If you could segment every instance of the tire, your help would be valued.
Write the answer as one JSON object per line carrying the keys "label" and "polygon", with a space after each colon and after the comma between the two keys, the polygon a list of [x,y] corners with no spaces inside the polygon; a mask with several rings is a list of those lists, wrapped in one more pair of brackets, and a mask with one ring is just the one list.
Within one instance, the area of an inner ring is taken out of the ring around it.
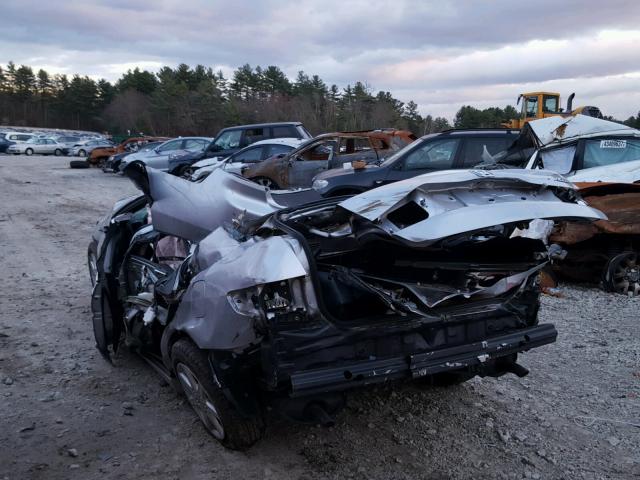
{"label": "tire", "polygon": [[54,152],[55,157],[56,156],[60,156],[62,155],[62,151],[60,149],[56,149]]}
{"label": "tire", "polygon": [[78,151],[78,156],[81,157],[86,157],[87,155],[86,151],[82,149]]}
{"label": "tire", "polygon": [[74,160],[70,161],[70,168],[77,169],[82,169],[89,168],[90,166],[86,160]]}
{"label": "tire", "polygon": [[25,150],[25,154],[28,156],[29,156],[33,155],[34,151],[32,150],[34,149],[28,148]]}
{"label": "tire", "polygon": [[613,292],[629,296],[635,296],[640,295],[640,265],[638,261],[638,253],[631,251],[625,251],[609,259],[604,268],[603,273],[602,282],[604,290],[608,292]]}
{"label": "tire", "polygon": [[251,179],[253,181],[267,188],[272,190],[276,190],[280,189],[279,185],[275,182],[267,177],[256,177]]}
{"label": "tire", "polygon": [[213,381],[213,373],[205,353],[187,339],[180,339],[172,346],[171,355],[173,368],[181,388],[187,399],[209,433],[227,448],[235,450],[245,450],[257,442],[262,436],[264,429],[263,416],[247,417],[240,415],[221,390]]}
{"label": "tire", "polygon": [[97,252],[95,251],[95,247],[92,243],[88,250],[88,255],[87,262],[89,271],[90,279],[92,287],[94,287],[97,281],[98,274],[97,263]]}

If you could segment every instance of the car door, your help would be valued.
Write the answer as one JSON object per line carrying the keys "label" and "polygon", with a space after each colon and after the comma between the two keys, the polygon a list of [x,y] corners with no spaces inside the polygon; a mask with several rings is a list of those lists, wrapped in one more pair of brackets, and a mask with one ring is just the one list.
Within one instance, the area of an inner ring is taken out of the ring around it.
{"label": "car door", "polygon": [[461,153],[455,163],[454,168],[471,168],[484,161],[490,161],[492,157],[506,151],[514,143],[515,135],[487,136],[474,136],[464,137]]}
{"label": "car door", "polygon": [[232,130],[227,130],[219,134],[217,138],[208,146],[205,152],[205,158],[209,158],[218,157],[225,158],[239,150],[242,139],[243,133],[242,129],[230,129]]}
{"label": "car door", "polygon": [[268,128],[258,127],[250,128],[242,130],[242,136],[240,144],[241,147],[245,147],[250,145],[258,141],[264,140],[270,138],[270,133]]}
{"label": "car door", "polygon": [[165,143],[157,148],[148,152],[149,155],[141,159],[147,165],[153,168],[165,170],[169,167],[169,155],[182,147],[184,140],[182,139],[176,139]]}
{"label": "car door", "polygon": [[242,168],[252,165],[261,161],[264,159],[264,151],[266,150],[266,146],[262,145],[251,146],[236,153],[230,156],[226,161],[223,168],[225,171],[229,171],[235,173],[241,174]]}
{"label": "car door", "polygon": [[531,168],[538,169],[544,169],[551,170],[563,175],[568,175],[575,172],[577,162],[576,158],[577,144],[574,143],[569,145],[543,150],[539,152]]}
{"label": "car door", "polygon": [[393,164],[384,179],[380,179],[377,183],[389,183],[427,173],[455,168],[457,154],[460,149],[461,140],[458,138],[447,137],[433,140],[426,141],[412,149],[400,159]]}
{"label": "car door", "polygon": [[279,144],[271,144],[266,146],[265,150],[263,150],[263,160],[275,156],[284,156],[294,150],[294,147],[289,145]]}
{"label": "car door", "polygon": [[185,139],[182,146],[183,150],[191,152],[200,152],[204,150],[208,145],[208,141],[204,139],[199,139]]}
{"label": "car door", "polygon": [[36,139],[29,142],[28,141],[29,146],[33,151],[34,153],[38,154],[42,154],[44,153],[46,149],[45,140],[43,139]]}
{"label": "car door", "polygon": [[51,139],[48,139],[46,140],[47,144],[47,150],[49,154],[54,154],[56,149],[58,149],[60,148],[57,142]]}
{"label": "car door", "polygon": [[369,137],[359,137],[349,136],[349,137],[340,137],[339,150],[330,163],[328,168],[340,168],[345,164],[350,164],[354,161],[363,161],[366,163],[371,163],[378,160],[378,155],[371,142]]}
{"label": "car door", "polygon": [[602,137],[581,139],[577,145],[574,169],[568,177],[571,181],[617,181],[633,183],[640,179],[640,138],[617,136]]}
{"label": "car door", "polygon": [[302,188],[311,187],[312,179],[320,172],[328,169],[338,149],[338,141],[334,138],[330,138],[315,142],[308,146],[291,157],[286,165],[288,176],[288,187],[297,188]]}

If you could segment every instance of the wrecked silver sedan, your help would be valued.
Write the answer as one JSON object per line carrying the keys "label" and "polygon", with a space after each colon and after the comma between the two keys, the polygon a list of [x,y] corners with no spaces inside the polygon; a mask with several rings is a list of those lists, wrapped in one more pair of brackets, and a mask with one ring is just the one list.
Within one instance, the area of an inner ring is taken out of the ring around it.
{"label": "wrecked silver sedan", "polygon": [[603,218],[603,214],[584,205],[572,185],[555,173],[515,170],[438,172],[387,185],[356,196],[307,203],[294,193],[275,193],[238,176],[217,169],[201,183],[194,183],[133,163],[125,172],[145,194],[119,203],[101,223],[88,252],[93,281],[92,308],[97,348],[109,359],[123,340],[183,391],[208,431],[229,448],[244,449],[259,440],[264,428],[263,412],[267,404],[291,419],[329,424],[344,402],[345,389],[404,378],[446,384],[462,382],[474,376],[526,375],[527,370],[517,362],[518,353],[556,341],[554,325],[537,323],[539,289],[536,275],[549,259],[543,240],[527,237],[526,230],[531,220],[566,218],[583,221]]}

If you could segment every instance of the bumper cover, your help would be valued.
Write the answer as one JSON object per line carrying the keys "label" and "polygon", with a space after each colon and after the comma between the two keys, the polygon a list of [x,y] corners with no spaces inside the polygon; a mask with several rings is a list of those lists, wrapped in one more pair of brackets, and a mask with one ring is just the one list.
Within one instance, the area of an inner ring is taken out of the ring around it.
{"label": "bumper cover", "polygon": [[481,341],[412,355],[376,360],[348,363],[334,367],[297,372],[291,375],[291,396],[295,397],[340,390],[406,377],[417,378],[442,372],[477,366],[487,361],[554,342],[558,333],[552,324],[543,324]]}

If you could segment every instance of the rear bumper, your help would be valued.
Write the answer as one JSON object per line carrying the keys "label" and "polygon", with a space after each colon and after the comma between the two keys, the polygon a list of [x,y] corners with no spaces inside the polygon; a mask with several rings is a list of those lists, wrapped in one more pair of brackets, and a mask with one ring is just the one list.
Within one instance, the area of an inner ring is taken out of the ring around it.
{"label": "rear bumper", "polygon": [[406,377],[417,378],[442,372],[480,366],[488,361],[554,342],[558,333],[552,324],[544,324],[477,342],[410,355],[385,359],[346,363],[335,367],[309,370],[291,374],[291,396],[296,397],[341,390]]}

